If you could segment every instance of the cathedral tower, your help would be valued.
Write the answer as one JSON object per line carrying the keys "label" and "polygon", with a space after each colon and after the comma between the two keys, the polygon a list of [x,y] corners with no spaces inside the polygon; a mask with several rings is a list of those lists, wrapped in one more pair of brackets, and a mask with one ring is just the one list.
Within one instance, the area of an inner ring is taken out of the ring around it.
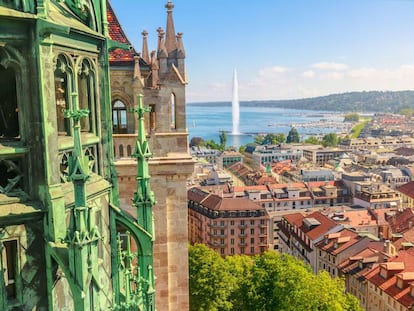
{"label": "cathedral tower", "polygon": [[[188,145],[188,133],[186,127],[185,92],[187,81],[185,66],[185,52],[182,40],[182,33],[175,33],[173,15],[174,4],[170,1],[166,4],[167,18],[165,31],[161,28],[157,29],[158,43],[156,49],[149,53],[147,40],[148,32],[144,30],[142,34],[142,52],[138,53],[134,48],[127,51],[115,50],[110,54],[112,103],[114,126],[115,167],[119,177],[120,201],[123,209],[132,213],[130,198],[135,188],[135,180],[131,168],[136,164],[131,157],[132,143],[137,134],[136,119],[130,110],[136,103],[136,95],[142,92],[145,105],[152,108],[145,122],[149,138],[148,139],[153,155],[149,162],[149,170],[151,177],[151,187],[154,192],[156,200],[154,207],[155,234],[154,251],[154,272],[156,279],[156,302],[158,311],[171,310],[189,310],[188,283],[188,249],[186,181],[193,171],[193,161],[189,154]],[[111,7],[108,12],[109,29],[111,37],[121,42],[130,44]]]}

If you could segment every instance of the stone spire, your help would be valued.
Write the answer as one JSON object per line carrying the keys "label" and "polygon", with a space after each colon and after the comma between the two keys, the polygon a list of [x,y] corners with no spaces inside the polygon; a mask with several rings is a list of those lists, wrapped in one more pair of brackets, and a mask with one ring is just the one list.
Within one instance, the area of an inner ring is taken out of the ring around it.
{"label": "stone spire", "polygon": [[171,1],[167,1],[169,2],[165,5],[165,8],[167,8],[167,17],[166,34],[165,45],[167,52],[168,53],[169,53],[177,49],[177,44],[176,40],[175,33],[173,18],[172,13],[174,6]]}
{"label": "stone spire", "polygon": [[158,57],[160,58],[164,58],[168,57],[168,53],[166,49],[164,38],[164,34],[165,34],[164,30],[160,27],[158,29],[157,27],[158,37],[158,48],[157,46],[158,53]]}
{"label": "stone spire", "polygon": [[150,64],[150,58],[149,53],[147,40],[148,32],[145,30],[141,33],[143,37],[142,48],[142,59],[148,64]]}
{"label": "stone spire", "polygon": [[182,38],[183,33],[179,32],[176,37],[177,39],[177,58],[185,58],[185,51],[183,43]]}

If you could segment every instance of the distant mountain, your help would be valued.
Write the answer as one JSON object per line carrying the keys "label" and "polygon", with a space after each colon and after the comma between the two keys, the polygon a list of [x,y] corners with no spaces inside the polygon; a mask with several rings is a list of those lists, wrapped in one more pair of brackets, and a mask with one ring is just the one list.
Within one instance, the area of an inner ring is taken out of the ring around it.
{"label": "distant mountain", "polygon": [[[247,101],[240,102],[240,106],[250,106],[273,107],[295,109],[320,110],[332,111],[355,112],[398,112],[403,108],[414,108],[414,91],[365,91],[363,92],[353,92],[309,98],[286,100]],[[203,105],[216,106],[231,105],[231,102],[211,102],[209,103],[189,103],[192,105]]]}

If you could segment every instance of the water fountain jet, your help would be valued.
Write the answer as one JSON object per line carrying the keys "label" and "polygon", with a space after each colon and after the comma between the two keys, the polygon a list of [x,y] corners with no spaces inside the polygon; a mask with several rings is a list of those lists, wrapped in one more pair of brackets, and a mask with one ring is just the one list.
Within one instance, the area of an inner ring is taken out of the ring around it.
{"label": "water fountain jet", "polygon": [[238,135],[240,134],[239,127],[239,119],[240,111],[238,93],[238,85],[237,72],[235,68],[234,72],[233,81],[233,87],[232,108],[232,135]]}

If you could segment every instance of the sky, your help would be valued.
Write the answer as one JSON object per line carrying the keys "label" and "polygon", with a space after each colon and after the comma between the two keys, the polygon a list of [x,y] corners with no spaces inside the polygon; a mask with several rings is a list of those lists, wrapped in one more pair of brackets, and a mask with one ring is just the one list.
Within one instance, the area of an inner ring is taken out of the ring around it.
{"label": "sky", "polygon": [[[231,101],[234,70],[238,71],[239,101],[305,98],[352,91],[389,90],[414,90],[414,0],[258,0],[254,1],[240,0],[172,0],[175,7],[173,13],[175,32],[182,32],[186,56],[187,81],[186,103],[197,102]],[[167,13],[164,7],[168,0],[109,0],[128,38],[138,52],[142,47],[141,32],[145,29],[148,33],[149,51],[156,50],[157,34],[156,29],[160,26],[165,29]]]}

